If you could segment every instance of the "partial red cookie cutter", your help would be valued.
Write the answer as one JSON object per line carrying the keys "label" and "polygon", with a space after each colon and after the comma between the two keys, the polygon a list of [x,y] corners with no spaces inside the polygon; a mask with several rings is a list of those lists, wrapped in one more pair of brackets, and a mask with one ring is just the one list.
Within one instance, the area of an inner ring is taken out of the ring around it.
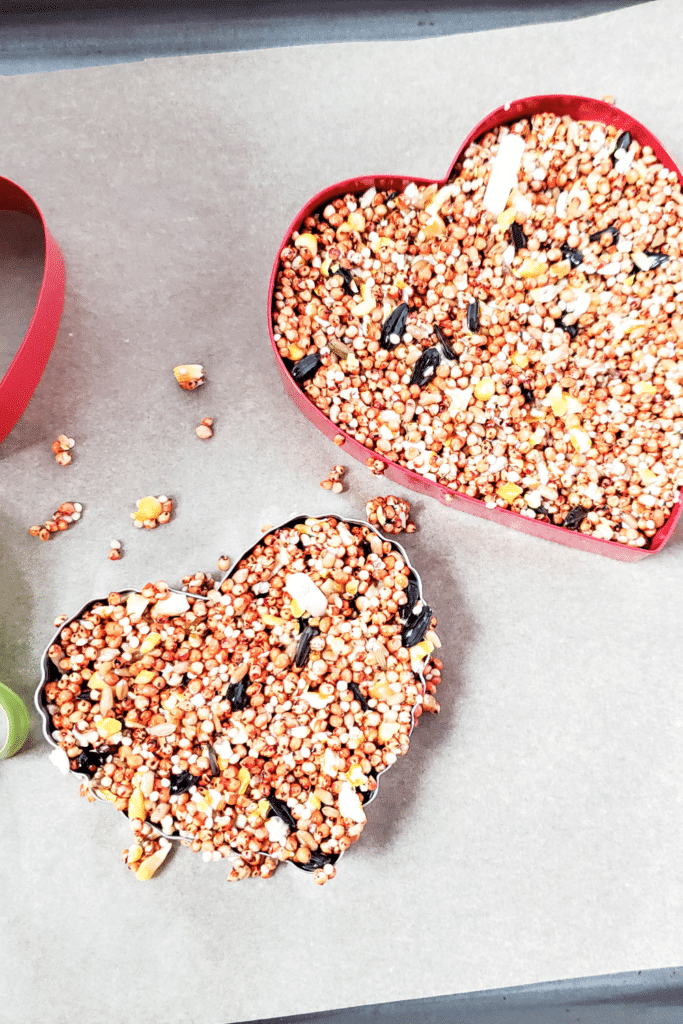
{"label": "partial red cookie cutter", "polygon": [[0,177],[0,209],[22,213],[40,221],[45,239],[45,261],[43,277],[36,306],[27,332],[0,384],[0,442],[9,434],[25,410],[44,370],[54,343],[63,307],[65,284],[65,270],[63,257],[59,247],[49,231],[42,214],[36,203],[26,191],[7,178]]}
{"label": "partial red cookie cutter", "polygon": [[[431,183],[434,179],[371,175],[348,179],[330,186],[315,195],[296,216],[288,228],[275,260],[268,293],[268,325],[273,352],[286,390],[298,407],[319,430],[330,438],[340,434],[346,439],[342,450],[365,464],[368,456],[386,463],[385,476],[392,481],[433,497],[451,507],[570,547],[593,552],[625,562],[633,562],[659,551],[669,539],[683,509],[683,491],[666,522],[656,533],[648,549],[631,547],[614,541],[601,540],[561,527],[526,518],[510,510],[499,508],[489,509],[481,500],[462,495],[444,485],[426,479],[413,471],[393,463],[374,450],[366,448],[328,419],[296,384],[280,356],[273,336],[272,315],[276,277],[282,249],[286,247],[293,231],[299,230],[305,218],[330,201],[347,193],[361,194],[373,185],[379,191],[401,191],[412,181],[419,185]],[[499,107],[479,122],[462,143],[446,174],[437,184],[445,185],[469,144],[495,127],[543,112],[612,125],[621,130],[628,130],[641,145],[649,145],[663,166],[676,172],[683,187],[683,172],[658,139],[637,120],[613,105],[587,97],[558,94],[526,97]]]}

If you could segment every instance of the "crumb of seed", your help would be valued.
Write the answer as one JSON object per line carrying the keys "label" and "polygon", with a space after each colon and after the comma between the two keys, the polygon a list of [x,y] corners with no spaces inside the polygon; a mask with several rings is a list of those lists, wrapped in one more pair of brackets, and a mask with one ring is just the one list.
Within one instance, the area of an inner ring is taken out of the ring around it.
{"label": "crumb of seed", "polygon": [[195,431],[197,436],[201,439],[208,439],[213,436],[213,431],[211,427],[211,422],[203,420],[201,424],[197,426]]}
{"label": "crumb of seed", "polygon": [[71,449],[75,446],[75,440],[61,433],[53,443],[51,447],[54,454],[56,462],[60,465],[65,466],[72,462],[72,457],[69,453]]}
{"label": "crumb of seed", "polygon": [[415,523],[409,521],[410,507],[408,501],[389,494],[387,497],[378,496],[369,500],[366,505],[366,514],[369,522],[380,527],[384,533],[395,534],[403,531],[411,533],[416,531]]}
{"label": "crumb of seed", "polygon": [[342,465],[336,465],[325,480],[320,482],[321,488],[332,491],[335,493],[340,493],[344,490],[343,477],[347,469]]}
{"label": "crumb of seed", "polygon": [[68,616],[65,614],[61,614],[55,618],[54,623],[55,628],[59,627],[67,620]]}
{"label": "crumb of seed", "polygon": [[262,533],[265,533],[272,529],[272,524],[270,523],[266,523],[260,528]]}
{"label": "crumb of seed", "polygon": [[344,436],[340,434],[336,434],[333,440],[335,445],[340,447],[344,445],[345,441],[346,440]]}
{"label": "crumb of seed", "polygon": [[223,555],[218,558],[217,565],[218,569],[222,572],[226,572],[230,568],[231,562],[230,558],[224,555]]}
{"label": "crumb of seed", "polygon": [[385,463],[381,460],[370,457],[366,461],[366,465],[372,470],[373,475],[380,476],[384,475],[386,467]]}
{"label": "crumb of seed", "polygon": [[117,540],[112,540],[110,543],[110,549],[108,555],[109,560],[119,560],[122,556],[122,547],[121,543]]}
{"label": "crumb of seed", "polygon": [[[295,358],[292,379],[339,430],[375,451],[367,465],[380,476],[387,460],[467,498],[594,538],[636,548],[648,548],[679,502],[683,480],[683,195],[678,174],[667,159],[620,127],[544,112],[488,131],[464,150],[448,183],[408,184],[400,193],[372,188],[362,194],[342,193],[310,215],[281,252],[272,305],[273,337],[281,357]],[[344,324],[344,344],[330,343],[330,325]]]}
{"label": "crumb of seed", "polygon": [[158,497],[148,496],[137,501],[137,511],[130,514],[135,527],[140,528],[153,529],[170,521],[173,505],[173,500],[164,495]]}
{"label": "crumb of seed", "polygon": [[81,516],[83,506],[79,503],[66,502],[61,504],[52,517],[41,526],[31,526],[28,531],[30,535],[39,537],[43,541],[49,540],[53,533],[62,532],[68,529],[71,524],[79,520]]}
{"label": "crumb of seed", "polygon": [[175,367],[173,371],[177,382],[182,389],[187,390],[193,390],[205,383],[204,368],[198,364],[183,364]]}
{"label": "crumb of seed", "polygon": [[611,94],[607,94],[602,97],[602,102],[612,105],[616,103],[615,97]]}
{"label": "crumb of seed", "polygon": [[198,572],[193,575],[189,575],[182,578],[182,589],[187,592],[198,595],[205,596],[216,589],[216,582],[211,575],[203,572]]}

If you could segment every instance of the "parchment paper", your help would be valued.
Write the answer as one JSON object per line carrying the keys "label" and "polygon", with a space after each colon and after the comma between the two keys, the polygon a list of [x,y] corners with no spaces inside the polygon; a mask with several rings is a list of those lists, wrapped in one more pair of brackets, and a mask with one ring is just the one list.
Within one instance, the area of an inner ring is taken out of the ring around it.
{"label": "parchment paper", "polygon": [[[439,718],[421,721],[408,754],[384,778],[362,839],[341,862],[336,880],[322,888],[288,865],[269,880],[227,884],[227,869],[181,849],[154,880],[140,885],[118,860],[131,832],[112,808],[78,799],[78,782],[55,771],[36,721],[30,746],[0,767],[0,1018],[18,1024],[226,1023],[366,1003],[680,964],[683,958],[681,848],[682,714],[680,688],[683,534],[680,528],[661,554],[631,566],[563,548],[415,498],[418,532],[405,541],[439,619],[445,667]],[[681,40],[683,9],[675,0],[662,1],[582,21],[415,42],[332,45],[178,58],[3,79],[0,170],[34,195],[66,257],[68,297],[53,356],[25,416],[0,448],[0,677],[30,701],[54,618],[114,589],[214,568],[220,553],[236,557],[259,536],[260,527],[302,512],[359,515],[371,495],[397,490],[347,459],[349,490],[338,497],[318,487],[341,453],[303,418],[281,389],[267,339],[266,289],[274,253],[291,218],[313,192],[357,172],[441,177],[468,129],[486,112],[509,99],[542,92],[610,93],[683,160]],[[163,492],[175,498],[173,522],[152,532],[134,530],[130,518],[138,497]],[[84,503],[83,520],[45,545],[26,533],[67,499]],[[190,395],[177,389],[171,367],[192,360],[205,365],[209,383]],[[63,431],[77,440],[71,467],[57,467],[49,445]],[[215,437],[203,443],[193,429],[207,415],[215,417]],[[123,541],[123,560],[107,561],[110,539]]]}

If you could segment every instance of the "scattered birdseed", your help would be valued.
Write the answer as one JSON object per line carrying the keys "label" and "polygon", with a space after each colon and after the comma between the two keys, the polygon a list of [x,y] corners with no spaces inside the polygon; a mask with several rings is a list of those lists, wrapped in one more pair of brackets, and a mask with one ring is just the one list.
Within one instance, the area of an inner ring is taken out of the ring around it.
{"label": "scattered birdseed", "polygon": [[117,540],[112,540],[110,543],[110,549],[108,555],[109,560],[119,560],[122,556],[122,547],[121,543]]}
{"label": "scattered birdseed", "polygon": [[204,418],[201,422],[201,424],[197,426],[196,431],[197,436],[201,439],[207,439],[213,436],[213,432],[212,428],[213,422],[213,418]]}
{"label": "scattered birdseed", "polygon": [[75,440],[61,433],[51,447],[55,455],[55,459],[58,464],[64,466],[72,462],[72,457],[69,453],[71,449],[75,446]]}
{"label": "scattered birdseed", "polygon": [[41,526],[33,526],[29,528],[30,535],[39,537],[42,540],[47,542],[54,533],[66,531],[71,524],[79,520],[81,517],[83,506],[79,503],[66,502],[61,504],[52,517]]}
{"label": "scattered birdseed", "polygon": [[[616,127],[543,113],[489,131],[465,150],[446,186],[409,184],[401,193],[341,194],[307,218],[304,234],[295,233],[281,254],[272,302],[273,337],[283,359],[296,347],[300,386],[332,423],[374,452],[366,463],[380,476],[388,460],[483,503],[621,544],[646,548],[670,515],[683,485],[683,193],[676,173],[663,166],[651,148]],[[535,508],[526,502],[526,493],[552,489]],[[568,514],[579,505],[588,512],[576,528]],[[329,342],[340,333],[345,352]]]}
{"label": "scattered birdseed", "polygon": [[335,444],[340,447],[344,445],[346,439],[340,434],[336,434],[333,440]]}
{"label": "scattered birdseed", "polygon": [[205,383],[204,368],[198,364],[184,364],[174,367],[173,371],[177,382],[182,389],[187,390],[193,390]]}
{"label": "scattered birdseed", "polygon": [[383,476],[387,465],[382,460],[370,458],[366,459],[366,464],[371,470],[374,476]]}
{"label": "scattered birdseed", "polygon": [[164,495],[158,497],[148,496],[137,501],[137,511],[131,514],[134,527],[139,528],[154,529],[158,525],[169,523],[173,509],[173,500]]}
{"label": "scattered birdseed", "polygon": [[409,521],[410,506],[407,500],[391,495],[384,497],[380,496],[370,499],[366,505],[366,513],[368,521],[373,525],[377,525],[385,534],[396,534],[404,531],[409,533],[414,532],[417,528],[413,522]]}
{"label": "scattered birdseed", "polygon": [[223,572],[227,572],[230,567],[231,561],[228,556],[223,555],[218,558],[217,565],[219,571]]}
{"label": "scattered birdseed", "polygon": [[[64,625],[47,653],[61,675],[43,687],[52,736],[59,745],[51,758],[60,769],[88,776],[81,792],[110,801],[128,817],[136,839],[123,856],[139,880],[150,878],[168,853],[170,836],[211,860],[239,855],[228,878],[269,877],[281,861],[291,860],[321,883],[335,876],[334,862],[360,835],[366,820],[363,805],[377,788],[377,777],[408,750],[411,731],[423,710],[439,711],[434,698],[442,663],[430,656],[439,643],[431,610],[421,599],[416,578],[396,547],[366,526],[312,518],[274,532],[257,544],[223,583],[204,592],[211,577],[200,572],[183,580],[203,593],[171,593],[162,580],[125,595],[113,593]],[[289,581],[307,604],[298,576],[326,601],[319,617],[292,600]],[[324,564],[331,555],[336,567],[332,573]],[[99,634],[107,647],[90,645]]]}
{"label": "scattered birdseed", "polygon": [[343,477],[347,468],[341,465],[336,465],[325,480],[320,482],[320,486],[324,489],[331,490],[335,493],[340,493],[344,490]]}

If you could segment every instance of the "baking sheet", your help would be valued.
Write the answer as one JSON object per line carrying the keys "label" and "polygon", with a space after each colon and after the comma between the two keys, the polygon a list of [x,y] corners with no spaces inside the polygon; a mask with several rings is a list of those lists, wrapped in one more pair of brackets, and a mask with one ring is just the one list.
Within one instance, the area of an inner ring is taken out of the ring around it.
{"label": "baking sheet", "polygon": [[[441,716],[421,723],[408,753],[387,776],[359,844],[346,855],[334,882],[320,889],[301,873],[282,868],[272,880],[227,885],[228,868],[180,850],[153,881],[141,886],[117,859],[130,834],[120,816],[78,798],[76,779],[64,779],[49,762],[35,721],[32,746],[0,767],[0,873],[5,927],[0,933],[0,1006],[14,1022],[88,1020],[90,1024],[226,1022],[681,963],[681,712],[680,689],[683,528],[657,557],[629,566],[559,547],[453,511],[382,483],[356,462],[348,462],[348,492],[333,496],[318,485],[342,455],[301,416],[282,391],[268,345],[265,300],[272,259],[287,224],[309,196],[328,183],[362,172],[441,177],[471,124],[506,99],[541,92],[610,93],[683,160],[678,98],[683,80],[677,49],[683,12],[673,0],[660,1],[582,21],[415,42],[345,44],[179,58],[4,79],[0,102],[5,132],[0,171],[34,195],[67,260],[67,298],[54,354],[25,415],[0,449],[0,677],[30,700],[54,617],[111,590],[214,568],[218,554],[236,555],[256,540],[260,527],[305,511],[359,515],[369,496],[396,490],[412,502],[419,530],[405,542],[439,618],[445,664]],[[130,517],[138,497],[163,492],[177,502],[173,521],[155,531],[134,531]],[[45,545],[26,533],[68,499],[84,503],[83,519]],[[172,376],[174,364],[203,362],[209,383],[192,393],[180,392]],[[70,467],[57,467],[49,445],[62,431],[77,440]],[[193,429],[205,415],[215,417],[215,436],[200,442]],[[123,542],[123,560],[106,560],[111,538]]]}

